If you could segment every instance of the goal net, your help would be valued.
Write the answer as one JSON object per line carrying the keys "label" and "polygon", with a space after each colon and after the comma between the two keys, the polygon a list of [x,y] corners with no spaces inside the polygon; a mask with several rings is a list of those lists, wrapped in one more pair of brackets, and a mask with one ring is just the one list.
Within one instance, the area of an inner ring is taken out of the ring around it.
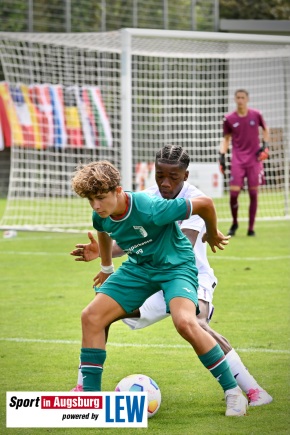
{"label": "goal net", "polygon": [[[140,29],[124,29],[116,32],[86,34],[0,33],[0,59],[5,78],[0,85],[0,99],[11,128],[11,142],[2,115],[2,141],[6,147],[11,145],[11,163],[9,189],[6,209],[0,224],[0,228],[53,231],[81,231],[91,228],[91,213],[86,201],[77,197],[71,190],[70,179],[78,163],[108,159],[121,170],[123,188],[130,190],[141,190],[154,181],[153,161],[156,151],[167,144],[182,145],[191,155],[190,181],[213,198],[217,207],[219,220],[230,221],[229,200],[229,159],[225,179],[220,176],[217,162],[222,133],[222,120],[224,114],[234,109],[234,90],[245,87],[250,93],[250,106],[261,111],[270,129],[270,159],[264,164],[266,183],[261,189],[257,219],[276,219],[289,218],[289,185],[290,65],[290,38],[261,35],[244,35]],[[248,198],[246,188],[240,196],[239,216],[242,221],[248,218]]]}

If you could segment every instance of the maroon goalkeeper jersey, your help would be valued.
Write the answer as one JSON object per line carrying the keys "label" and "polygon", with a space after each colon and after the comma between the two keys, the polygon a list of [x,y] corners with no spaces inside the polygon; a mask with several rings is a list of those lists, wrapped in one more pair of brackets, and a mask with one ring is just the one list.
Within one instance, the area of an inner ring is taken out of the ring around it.
{"label": "maroon goalkeeper jersey", "polygon": [[248,166],[257,163],[257,153],[260,147],[259,131],[259,127],[266,128],[266,125],[262,115],[258,110],[252,109],[248,109],[248,112],[246,116],[241,116],[235,111],[225,115],[223,123],[223,130],[224,136],[230,134],[232,139],[232,165],[238,164]]}

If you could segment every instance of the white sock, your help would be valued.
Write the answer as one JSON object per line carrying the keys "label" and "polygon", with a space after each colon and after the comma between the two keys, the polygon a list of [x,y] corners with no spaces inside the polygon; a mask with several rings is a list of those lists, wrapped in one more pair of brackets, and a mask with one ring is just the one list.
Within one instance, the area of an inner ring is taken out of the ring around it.
{"label": "white sock", "polygon": [[229,364],[231,370],[240,388],[247,394],[250,389],[254,389],[261,388],[253,376],[250,374],[237,353],[233,348],[231,351],[226,354],[226,358]]}
{"label": "white sock", "polygon": [[81,369],[81,364],[79,364],[78,371],[78,376],[77,385],[83,385],[83,379]]}

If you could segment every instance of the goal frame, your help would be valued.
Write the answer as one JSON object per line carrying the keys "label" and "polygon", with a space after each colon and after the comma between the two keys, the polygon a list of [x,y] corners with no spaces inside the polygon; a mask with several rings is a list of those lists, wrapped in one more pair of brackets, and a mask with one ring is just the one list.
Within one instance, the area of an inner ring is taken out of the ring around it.
{"label": "goal frame", "polygon": [[[125,28],[121,30],[122,40],[122,52],[121,56],[122,78],[121,82],[122,96],[122,114],[121,119],[122,131],[121,135],[122,157],[122,164],[123,184],[126,190],[132,190],[133,184],[133,177],[132,166],[128,167],[128,159],[132,161],[132,136],[131,131],[132,121],[131,98],[132,94],[131,89],[131,79],[132,75],[131,64],[131,59],[134,52],[132,49],[132,40],[133,36],[150,38],[151,37],[179,39],[190,39],[212,41],[254,43],[264,43],[277,44],[277,48],[282,44],[290,44],[290,38],[287,36],[243,34],[239,33],[231,34],[216,32],[202,32],[188,31],[166,30],[160,30],[129,28]],[[289,102],[285,107],[286,118],[289,119],[289,123],[285,122],[286,132],[286,140],[288,145],[285,150],[286,157],[285,160],[285,217],[290,219],[289,196],[289,171],[290,149],[289,124],[290,122],[290,89],[285,85],[288,98],[284,100]],[[290,55],[290,45],[289,46],[289,57]]]}
{"label": "goal frame", "polygon": [[[151,165],[157,148],[162,147],[167,139],[174,143],[174,138],[186,148],[186,143],[183,143],[183,131],[179,124],[172,141],[162,122],[162,115],[159,119],[157,127],[152,128],[153,134],[162,129],[162,142],[155,139],[151,144],[149,133],[140,140],[141,145],[150,147],[142,154],[134,141],[140,124],[144,119],[144,126],[153,119],[151,112],[149,118],[137,117],[133,110],[135,98],[139,91],[138,82],[140,72],[135,70],[140,58],[146,65],[147,74],[155,63],[160,63],[159,81],[162,76],[162,66],[165,58],[169,65],[172,60],[179,59],[185,62],[185,68],[192,67],[191,61],[204,63],[206,72],[212,60],[222,61],[226,72],[228,60],[240,61],[246,59],[252,61],[278,58],[284,66],[283,78],[283,127],[283,186],[278,183],[283,197],[283,211],[275,214],[257,216],[257,220],[278,219],[290,219],[289,197],[290,123],[290,74],[286,76],[290,69],[290,37],[282,36],[166,30],[125,28],[120,31],[96,34],[46,34],[0,33],[0,58],[5,52],[5,76],[14,78],[12,71],[14,64],[9,59],[13,49],[21,51],[21,44],[25,44],[30,57],[25,58],[23,62],[33,61],[33,49],[43,51],[50,47],[61,53],[66,50],[70,56],[74,49],[80,53],[95,52],[97,56],[117,56],[117,71],[114,80],[118,82],[114,96],[118,99],[114,116],[117,121],[115,147],[110,154],[105,152],[92,154],[93,158],[110,159],[120,169],[123,189],[134,190],[136,186],[136,164],[142,163],[142,155]],[[42,221],[36,224],[11,222],[13,215],[10,209],[9,222],[5,212],[0,224],[1,229],[48,231],[85,231],[86,223],[82,220],[66,229],[66,222],[52,223]],[[218,133],[216,122],[214,137],[206,146],[210,146],[208,161],[217,163],[219,143],[222,137],[221,122]],[[173,119],[164,94],[159,94],[160,111],[169,114],[168,119]],[[200,146],[193,126],[191,124],[191,146]],[[224,208],[218,221],[230,221],[230,212]],[[79,78],[72,75],[78,85],[89,86],[84,75]],[[149,73],[146,77],[146,99],[151,96]],[[221,107],[212,105],[205,114],[220,113]],[[111,70],[106,70],[101,78],[108,88],[110,81],[103,80],[110,75]],[[194,114],[190,119],[199,114],[198,109],[204,109],[200,101],[193,110]],[[20,77],[25,68],[20,57],[19,63]],[[193,164],[198,163],[199,154],[193,154]],[[191,51],[197,44],[201,44],[200,51]],[[268,213],[271,206],[271,196],[266,204]],[[183,88],[183,83],[171,98],[177,98],[178,90]],[[228,82],[226,89],[226,97],[231,88]],[[212,80],[213,92],[217,89],[216,83]],[[186,106],[189,111],[193,106],[187,106],[182,102],[182,110]],[[167,88],[171,91],[172,79],[171,77]],[[241,214],[240,220],[245,221],[247,217]],[[247,75],[253,70],[247,65]],[[270,186],[270,196],[276,193]],[[66,72],[65,58],[62,72]],[[277,97],[275,104],[279,103],[282,99]],[[239,52],[236,47],[243,47],[243,51]],[[190,103],[196,102],[191,95]],[[175,76],[182,80],[183,74]],[[185,48],[178,52],[179,45]],[[200,84],[201,80],[200,76],[196,83]],[[219,50],[218,44],[224,48]],[[207,52],[206,43],[210,47]],[[78,202],[79,197],[72,202]],[[206,134],[202,140],[206,141]],[[228,75],[225,81],[230,80]],[[209,132],[211,127],[206,126]],[[69,86],[75,86],[72,82]]]}

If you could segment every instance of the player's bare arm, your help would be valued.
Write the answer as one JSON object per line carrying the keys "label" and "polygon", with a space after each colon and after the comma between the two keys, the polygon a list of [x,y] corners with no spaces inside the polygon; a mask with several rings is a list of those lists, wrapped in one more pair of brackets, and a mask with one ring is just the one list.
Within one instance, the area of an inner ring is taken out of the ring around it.
{"label": "player's bare arm", "polygon": [[268,127],[264,128],[266,129],[263,129],[262,133],[263,137],[263,141],[265,142],[269,142],[270,140],[270,132]]}
{"label": "player's bare arm", "polygon": [[216,248],[223,250],[225,245],[229,243],[230,236],[226,236],[217,229],[217,219],[215,207],[213,202],[211,198],[205,196],[191,199],[192,207],[192,214],[198,214],[205,222],[207,231],[202,238],[203,242],[208,242],[211,248],[212,252],[216,253]]}
{"label": "player's bare arm", "polygon": [[221,143],[220,148],[220,153],[222,154],[226,154],[229,148],[230,143],[231,139],[231,135],[229,134],[228,134],[224,136]]}
{"label": "player's bare arm", "polygon": [[112,261],[112,243],[113,241],[107,233],[103,232],[98,232],[98,240],[100,252],[101,262],[101,270],[94,279],[94,286],[99,286],[103,284],[110,274],[114,272],[114,267]]}
{"label": "player's bare arm", "polygon": [[102,266],[106,267],[111,265],[112,263],[112,245],[113,241],[109,235],[105,232],[99,232],[98,230],[98,240],[100,252],[101,262]]}

